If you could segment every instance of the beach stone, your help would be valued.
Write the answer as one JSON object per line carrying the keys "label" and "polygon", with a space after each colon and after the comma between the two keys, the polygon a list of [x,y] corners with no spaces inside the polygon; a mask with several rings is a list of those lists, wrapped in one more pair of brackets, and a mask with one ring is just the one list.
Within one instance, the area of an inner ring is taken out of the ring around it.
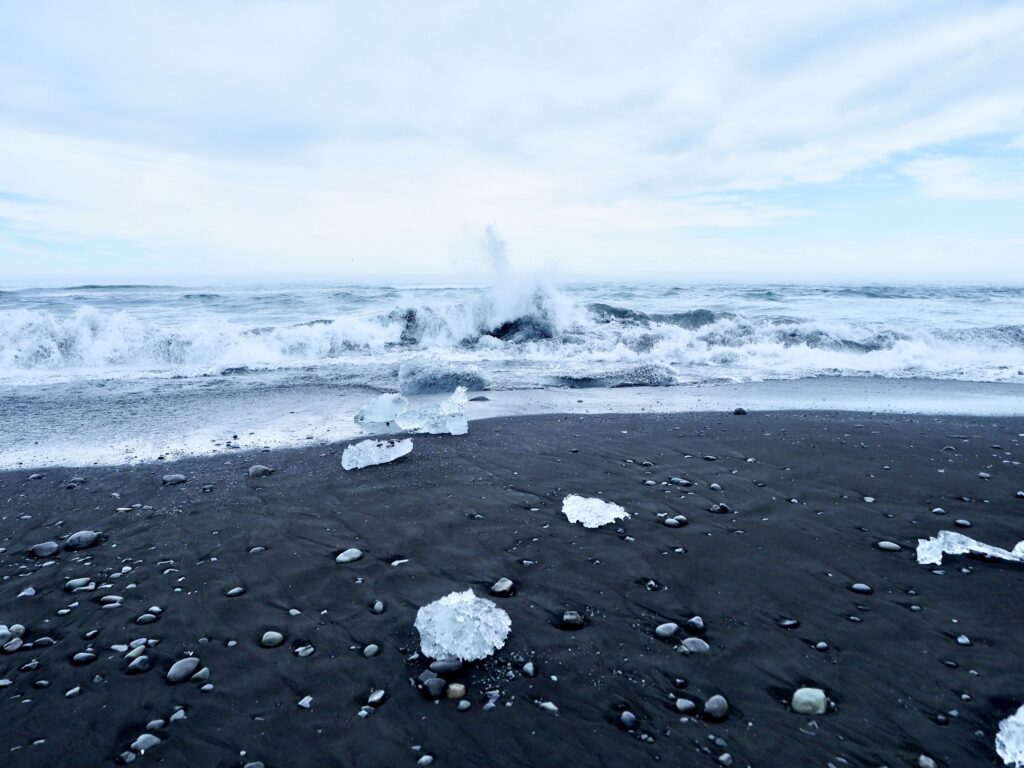
{"label": "beach stone", "polygon": [[794,629],[799,628],[800,624],[799,620],[792,618],[783,618],[778,621],[778,626],[785,629]]}
{"label": "beach stone", "polygon": [[175,485],[185,483],[187,479],[184,474],[176,473],[162,475],[162,485]]}
{"label": "beach stone", "polygon": [[899,551],[903,548],[901,546],[893,542],[889,541],[881,541],[877,543],[877,548],[883,551],[894,552]]}
{"label": "beach stone", "polygon": [[621,713],[619,720],[620,725],[627,730],[631,730],[636,727],[638,720],[635,714],[627,710]]}
{"label": "beach stone", "polygon": [[460,683],[450,683],[447,687],[445,694],[446,698],[451,699],[460,699],[464,697],[466,693],[466,686]]}
{"label": "beach stone", "polygon": [[737,407],[733,412],[734,415],[740,416],[744,416],[748,414],[747,410],[741,407]]}
{"label": "beach stone", "polygon": [[968,646],[973,645],[969,637],[961,633],[956,639],[957,644],[963,646]]}
{"label": "beach stone", "polygon": [[133,751],[141,753],[154,748],[161,743],[161,739],[155,735],[150,733],[141,734],[130,746]]}
{"label": "beach stone", "polygon": [[703,712],[704,718],[716,722],[724,721],[728,716],[729,710],[729,706],[725,697],[718,693],[707,700],[704,705]]}
{"label": "beach stone", "polygon": [[101,533],[96,531],[88,530],[83,530],[72,534],[65,540],[64,546],[65,550],[74,551],[90,548],[97,545],[101,539]]}
{"label": "beach stone", "polygon": [[274,473],[276,470],[261,464],[256,464],[248,467],[248,478],[256,478],[268,476]]}
{"label": "beach stone", "polygon": [[693,487],[693,482],[687,479],[679,477],[670,477],[670,483],[681,487]]}
{"label": "beach stone", "polygon": [[681,646],[687,653],[706,653],[710,651],[710,647],[708,643],[700,638],[690,637],[682,641]]}
{"label": "beach stone", "polygon": [[972,527],[972,523],[968,520],[964,519],[957,519],[954,523],[956,527],[964,528],[968,528]]}
{"label": "beach stone", "polygon": [[534,662],[531,661],[524,664],[522,668],[522,672],[529,677],[534,677],[536,674],[536,670]]}
{"label": "beach stone", "polygon": [[796,690],[793,695],[791,701],[791,709],[796,713],[808,715],[819,715],[824,714],[827,710],[827,705],[828,701],[825,693],[822,689],[805,687]]}
{"label": "beach stone", "polygon": [[438,675],[452,674],[461,670],[463,666],[463,662],[457,658],[438,659],[429,665],[429,670]]}
{"label": "beach stone", "polygon": [[147,672],[152,666],[151,658],[145,655],[141,655],[131,660],[126,670],[127,674],[141,674]]}
{"label": "beach stone", "polygon": [[417,766],[427,766],[431,765],[434,761],[433,756],[429,755],[424,755],[417,760]]}
{"label": "beach stone", "polygon": [[579,612],[574,610],[568,610],[563,613],[561,620],[561,624],[563,628],[572,629],[578,629],[585,626],[585,620]]}
{"label": "beach stone", "polygon": [[667,639],[672,637],[679,631],[679,625],[672,622],[668,622],[657,626],[655,630],[656,636],[663,639]]}
{"label": "beach stone", "polygon": [[471,702],[465,699],[459,701],[457,706],[457,710],[461,712],[469,710],[472,706]]}
{"label": "beach stone", "polygon": [[74,654],[71,660],[72,665],[77,666],[82,666],[93,663],[97,658],[96,654],[88,651],[84,652],[81,652]]}
{"label": "beach stone", "polygon": [[41,558],[47,558],[52,557],[58,553],[60,549],[59,545],[54,540],[33,545],[28,551],[32,557]]}
{"label": "beach stone", "polygon": [[675,710],[681,714],[688,715],[694,714],[697,710],[697,704],[691,700],[683,698],[677,698],[675,702]]}
{"label": "beach stone", "polygon": [[309,695],[306,695],[297,702],[297,706],[304,709],[310,709],[312,705],[313,697]]}
{"label": "beach stone", "polygon": [[260,645],[265,648],[273,648],[278,647],[284,643],[284,635],[280,632],[273,630],[267,630],[262,636],[260,640]]}
{"label": "beach stone", "polygon": [[701,616],[697,615],[686,621],[685,625],[687,630],[692,633],[699,634],[705,632],[705,625]]}
{"label": "beach stone", "polygon": [[381,614],[385,611],[385,606],[384,601],[376,600],[373,605],[371,609],[374,614]]}
{"label": "beach stone", "polygon": [[852,591],[859,594],[873,594],[873,589],[866,584],[862,583],[854,583],[848,588]]}
{"label": "beach stone", "polygon": [[512,594],[514,590],[514,584],[509,578],[502,577],[493,584],[490,589],[491,594],[498,596],[508,596]]}
{"label": "beach stone", "polygon": [[241,586],[237,586],[228,590],[225,594],[229,597],[233,597],[240,596],[245,593],[245,589]]}
{"label": "beach stone", "polygon": [[936,761],[927,755],[921,754],[918,759],[917,764],[918,768],[938,768]]}
{"label": "beach stone", "polygon": [[363,552],[357,548],[349,548],[339,554],[336,558],[336,563],[347,564],[358,560],[363,557]]}
{"label": "beach stone", "polygon": [[375,644],[369,644],[364,648],[363,653],[364,657],[369,658],[373,657],[379,654],[380,650],[379,646]]}
{"label": "beach stone", "polygon": [[166,681],[173,684],[184,682],[192,677],[200,667],[200,659],[197,657],[187,657],[174,662],[166,674]]}
{"label": "beach stone", "polygon": [[431,699],[439,699],[443,695],[447,688],[447,682],[442,678],[436,676],[423,681],[423,687]]}

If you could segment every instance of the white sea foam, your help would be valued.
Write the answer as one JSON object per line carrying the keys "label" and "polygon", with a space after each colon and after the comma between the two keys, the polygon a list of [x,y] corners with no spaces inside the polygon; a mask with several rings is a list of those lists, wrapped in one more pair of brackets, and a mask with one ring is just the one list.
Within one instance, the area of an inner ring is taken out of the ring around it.
{"label": "white sea foam", "polygon": [[1014,714],[1000,722],[995,741],[996,752],[1006,765],[1012,768],[1024,768],[1024,706],[1021,706]]}

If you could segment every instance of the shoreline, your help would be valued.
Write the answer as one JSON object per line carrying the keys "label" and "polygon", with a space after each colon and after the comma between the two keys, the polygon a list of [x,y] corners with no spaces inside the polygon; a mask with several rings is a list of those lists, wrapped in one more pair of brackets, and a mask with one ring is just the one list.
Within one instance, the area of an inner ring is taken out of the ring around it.
{"label": "shoreline", "polygon": [[[751,412],[747,417],[721,413],[529,416],[473,422],[467,436],[414,436],[415,451],[394,464],[342,472],[339,444],[188,458],[146,465],[49,470],[37,481],[22,470],[0,473],[5,534],[0,555],[0,622],[24,624],[27,647],[0,656],[7,726],[0,734],[0,750],[21,766],[53,765],[73,742],[81,764],[110,765],[148,730],[161,741],[134,763],[141,765],[412,765],[424,754],[451,765],[540,766],[592,757],[592,764],[680,764],[764,766],[779,754],[788,765],[914,765],[922,753],[944,766],[1000,766],[992,744],[997,725],[1024,701],[1024,669],[1014,662],[1024,616],[1012,608],[1024,584],[1024,566],[972,557],[951,557],[941,568],[917,564],[915,542],[968,520],[968,536],[1011,548],[1024,530],[1021,418],[877,415],[821,412]],[[417,656],[416,609],[448,593],[469,588],[510,614],[512,629],[505,648],[447,678],[466,687],[467,712],[454,700],[432,701],[413,684],[429,662]],[[632,517],[593,531],[568,523],[559,508],[570,492],[621,503]],[[99,545],[49,558],[29,558],[28,547],[87,529],[104,533]],[[796,715],[787,702],[800,686],[820,687],[831,703],[823,716]],[[164,678],[173,660],[197,654],[210,680],[169,685]],[[131,675],[118,645],[149,637],[150,670]],[[731,711],[721,723],[698,714],[713,695],[725,696]],[[582,612],[586,625],[574,632],[559,626],[565,609]],[[502,576],[513,581],[514,595],[493,598],[488,589]],[[672,640],[657,639],[653,629],[666,621],[684,627]],[[336,564],[334,556],[352,546],[365,552],[356,563]],[[368,717],[358,715],[374,689],[386,696]],[[259,646],[267,629],[285,634],[283,647]],[[707,652],[681,652],[684,636],[706,641]],[[251,480],[245,470],[258,462],[276,473]],[[82,577],[95,588],[71,594],[65,584]],[[161,485],[162,474],[185,473],[184,485]],[[689,524],[668,528],[663,520],[681,513]],[[684,715],[675,700],[692,701],[697,713]],[[115,610],[101,607],[109,594],[123,598]],[[850,591],[855,582],[870,585],[870,595]],[[880,540],[901,546],[895,553],[878,549]],[[501,692],[495,709],[484,708],[494,690]],[[623,727],[622,712],[634,713],[636,725]],[[731,513],[709,511],[725,500]],[[685,628],[699,615],[703,630]]]}
{"label": "shoreline", "polygon": [[[313,444],[326,445],[368,434],[351,417],[379,391],[335,386],[313,379],[258,389],[235,389],[231,380],[167,381],[155,389],[138,382],[107,382],[102,385],[33,389],[9,388],[0,399],[0,469],[36,466],[83,466],[149,462],[161,455],[170,459],[230,454],[236,450],[277,449]],[[861,413],[992,416],[1024,416],[1024,384],[966,382],[924,379],[818,378],[750,383],[689,386],[488,391],[471,393],[488,399],[469,404],[469,421],[514,416],[573,414],[727,412],[741,406],[751,411],[842,411]],[[410,396],[415,407],[436,402],[443,396]]]}

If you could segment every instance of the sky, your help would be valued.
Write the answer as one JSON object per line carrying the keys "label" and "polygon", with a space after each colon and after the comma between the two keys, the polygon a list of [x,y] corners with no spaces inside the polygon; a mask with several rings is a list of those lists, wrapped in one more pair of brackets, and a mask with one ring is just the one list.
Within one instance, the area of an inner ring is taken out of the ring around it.
{"label": "sky", "polygon": [[411,280],[478,274],[487,226],[501,234],[513,268],[571,279],[1024,283],[1024,2],[825,0],[758,2],[465,1],[360,3],[247,0],[79,2],[0,0],[0,283]]}

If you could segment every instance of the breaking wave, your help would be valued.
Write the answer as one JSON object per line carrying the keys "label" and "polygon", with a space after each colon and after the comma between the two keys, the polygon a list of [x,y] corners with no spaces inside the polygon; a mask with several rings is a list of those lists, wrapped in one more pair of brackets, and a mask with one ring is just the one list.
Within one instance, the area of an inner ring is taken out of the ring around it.
{"label": "breaking wave", "polygon": [[[1008,323],[942,325],[905,317],[888,323],[869,311],[857,319],[810,319],[784,304],[804,289],[738,289],[725,299],[694,307],[677,288],[664,288],[655,308],[636,300],[616,304],[616,291],[590,289],[565,292],[539,282],[504,277],[502,289],[439,288],[430,292],[387,288],[322,289],[318,316],[294,317],[295,295],[222,291],[177,291],[178,307],[81,303],[52,310],[43,302],[0,309],[0,377],[53,373],[82,376],[227,374],[272,369],[351,366],[367,370],[412,370],[426,359],[442,370],[471,370],[474,384],[496,388],[535,386],[658,386],[714,380],[742,381],[829,375],[920,376],[987,381],[1022,380],[1024,365],[1024,325]],[[907,298],[907,289],[827,289],[840,301],[865,301],[882,298]],[[964,297],[930,296],[927,301],[962,301]]]}

